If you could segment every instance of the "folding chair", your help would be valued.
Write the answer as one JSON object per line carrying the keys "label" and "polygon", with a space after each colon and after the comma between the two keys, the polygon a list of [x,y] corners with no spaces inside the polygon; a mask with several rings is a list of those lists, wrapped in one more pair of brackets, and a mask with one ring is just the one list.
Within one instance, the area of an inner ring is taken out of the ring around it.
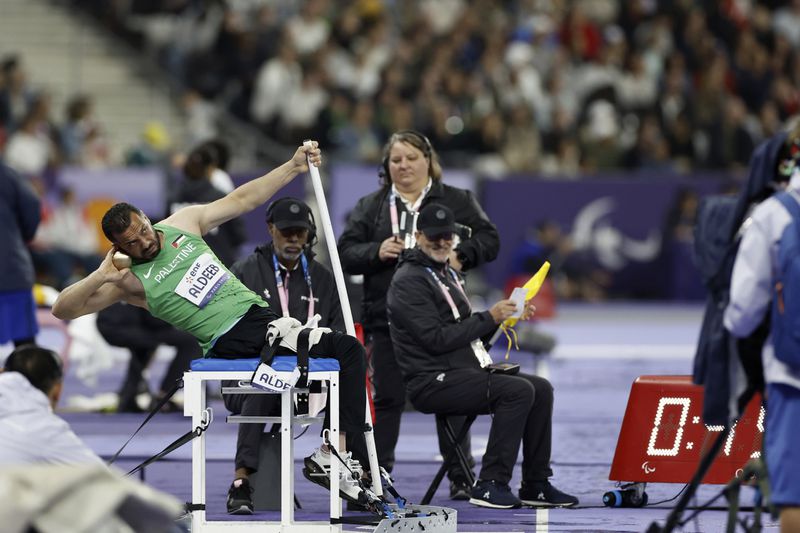
{"label": "folding chair", "polygon": [[447,453],[443,458],[443,462],[420,503],[422,505],[428,505],[439,486],[451,463],[457,461],[468,483],[473,486],[475,480],[468,459],[459,445],[465,438],[477,416],[471,415],[467,416],[457,436],[447,416],[436,413],[436,418],[437,424],[442,424],[444,428],[447,441]]}

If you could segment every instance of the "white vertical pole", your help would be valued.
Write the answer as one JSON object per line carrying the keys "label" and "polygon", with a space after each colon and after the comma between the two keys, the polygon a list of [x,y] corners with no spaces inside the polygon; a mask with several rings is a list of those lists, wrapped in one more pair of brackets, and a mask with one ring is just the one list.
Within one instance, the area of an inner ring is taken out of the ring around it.
{"label": "white vertical pole", "polygon": [[[346,330],[349,335],[356,337],[355,328],[345,282],[329,212],[327,206],[326,198],[318,168],[309,161],[308,165],[316,199],[321,217],[321,224],[323,229],[342,310]],[[368,398],[367,399],[365,413],[365,437],[372,480],[372,490],[378,496],[383,496],[380,472],[378,462]],[[311,140],[305,140],[303,146],[311,146]]]}

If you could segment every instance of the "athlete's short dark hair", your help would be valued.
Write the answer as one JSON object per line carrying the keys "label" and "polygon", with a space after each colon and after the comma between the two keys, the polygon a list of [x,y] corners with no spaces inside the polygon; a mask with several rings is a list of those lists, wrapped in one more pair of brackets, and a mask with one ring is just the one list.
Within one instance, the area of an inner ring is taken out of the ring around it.
{"label": "athlete's short dark hair", "polygon": [[131,214],[136,213],[143,216],[142,210],[130,204],[124,202],[120,202],[112,206],[103,216],[101,224],[103,232],[107,239],[113,243],[115,240],[114,236],[123,232],[128,228],[131,222]]}

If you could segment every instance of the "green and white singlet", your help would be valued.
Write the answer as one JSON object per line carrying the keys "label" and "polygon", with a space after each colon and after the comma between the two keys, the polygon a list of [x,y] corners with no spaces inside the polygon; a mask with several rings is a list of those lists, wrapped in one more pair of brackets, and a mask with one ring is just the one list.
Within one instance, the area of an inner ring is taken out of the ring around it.
{"label": "green and white singlet", "polygon": [[201,237],[163,224],[157,224],[153,227],[165,235],[160,253],[153,260],[132,265],[131,270],[144,286],[146,300],[151,314],[196,337],[206,355],[216,339],[232,328],[252,305],[267,307],[267,303],[241,283],[219,260]]}

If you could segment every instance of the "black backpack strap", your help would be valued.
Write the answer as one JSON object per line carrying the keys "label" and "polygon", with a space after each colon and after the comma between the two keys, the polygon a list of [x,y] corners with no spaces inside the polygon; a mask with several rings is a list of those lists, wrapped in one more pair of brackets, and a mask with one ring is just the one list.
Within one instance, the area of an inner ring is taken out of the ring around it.
{"label": "black backpack strap", "polygon": [[[308,388],[309,358],[309,336],[312,330],[308,328],[300,330],[297,340],[297,366],[300,372],[300,376],[294,388],[303,389]],[[296,412],[301,415],[309,413],[309,399],[307,393],[297,394],[297,407]]]}

